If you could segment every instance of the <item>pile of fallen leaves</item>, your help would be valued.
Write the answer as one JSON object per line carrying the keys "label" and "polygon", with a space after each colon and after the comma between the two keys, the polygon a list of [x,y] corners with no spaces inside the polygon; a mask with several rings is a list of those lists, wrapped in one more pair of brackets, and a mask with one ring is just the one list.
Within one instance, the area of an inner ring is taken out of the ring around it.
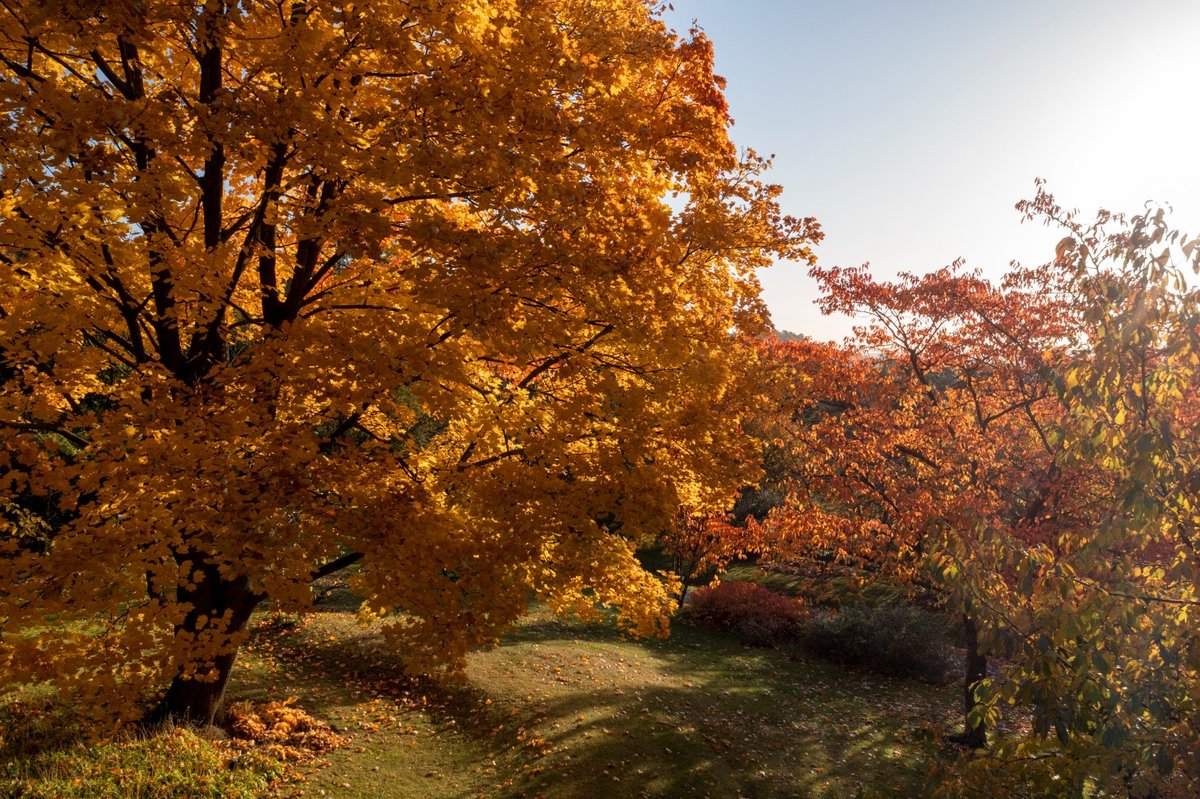
{"label": "pile of fallen leaves", "polygon": [[347,739],[334,731],[328,723],[313,717],[302,709],[294,706],[295,696],[284,700],[258,704],[246,701],[236,702],[229,706],[227,712],[227,728],[233,737],[232,744],[240,748],[261,747],[268,753],[286,762],[302,762],[347,744]]}

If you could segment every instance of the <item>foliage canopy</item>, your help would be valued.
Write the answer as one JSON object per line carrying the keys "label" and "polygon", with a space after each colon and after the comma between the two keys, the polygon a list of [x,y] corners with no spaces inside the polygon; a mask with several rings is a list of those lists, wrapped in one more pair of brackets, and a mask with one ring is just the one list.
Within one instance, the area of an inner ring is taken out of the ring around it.
{"label": "foliage canopy", "polygon": [[[1197,399],[1200,377],[1200,291],[1189,280],[1200,268],[1199,241],[1171,228],[1160,209],[1128,218],[1102,211],[1093,223],[1081,222],[1040,187],[1036,198],[1019,206],[1027,216],[1064,229],[1054,262],[1012,271],[998,284],[957,266],[885,284],[864,269],[814,269],[829,309],[859,314],[864,321],[848,346],[776,341],[767,351],[780,370],[793,373],[794,403],[779,423],[779,437],[796,455],[789,498],[769,519],[783,551],[830,553],[844,561],[935,584],[964,619],[967,642],[965,741],[978,750],[957,764],[940,787],[944,795],[1079,796],[1083,795],[1184,796],[1197,792],[1200,677],[1194,621],[1200,583]],[[1019,707],[1012,729],[984,735]]]}
{"label": "foliage canopy", "polygon": [[[670,604],[663,584],[638,568],[627,540],[665,527],[678,504],[707,505],[747,480],[735,418],[715,410],[723,397],[747,389],[736,369],[764,318],[753,270],[781,257],[808,259],[816,223],[781,216],[775,188],[758,181],[766,161],[730,145],[728,112],[703,34],[679,38],[639,0],[511,0],[324,2],[45,2],[6,4],[0,18],[0,362],[4,538],[0,540],[1,681],[48,676],[125,715],[147,688],[173,677],[163,713],[210,720],[251,609],[268,596],[288,609],[307,606],[313,576],[361,560],[355,580],[369,615],[400,610],[389,630],[415,669],[457,664],[468,647],[490,641],[519,615],[531,591],[560,609],[591,613],[596,602],[620,607],[622,624],[640,633],[656,633]],[[25,546],[17,511],[41,503],[63,515],[46,547]],[[54,635],[10,633],[44,624],[53,613]]]}

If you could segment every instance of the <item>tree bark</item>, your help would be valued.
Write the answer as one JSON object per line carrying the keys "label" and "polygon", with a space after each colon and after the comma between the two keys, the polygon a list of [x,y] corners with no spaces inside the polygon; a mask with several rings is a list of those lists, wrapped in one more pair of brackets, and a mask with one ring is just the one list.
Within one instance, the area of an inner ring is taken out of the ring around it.
{"label": "tree bark", "polygon": [[980,651],[977,625],[970,614],[963,613],[963,625],[966,647],[964,686],[964,731],[961,743],[972,749],[986,748],[986,725],[981,719],[973,726],[969,716],[978,704],[974,693],[976,685],[987,676],[987,658]]}
{"label": "tree bark", "polygon": [[682,609],[685,603],[686,597],[690,586],[685,580],[681,580],[681,586],[677,609]]}
{"label": "tree bark", "polygon": [[[222,633],[235,636],[244,630],[253,611],[264,597],[251,590],[246,577],[222,578],[215,566],[191,560],[196,573],[194,588],[178,587],[176,600],[191,606],[183,622],[176,629],[176,634],[195,634],[202,628],[198,619],[215,620],[228,617]],[[176,675],[162,700],[146,719],[149,725],[168,721],[183,725],[211,726],[218,718],[227,684],[238,653],[236,647],[217,654],[210,659],[196,664],[196,674],[216,673],[216,679],[193,679],[180,674]]]}

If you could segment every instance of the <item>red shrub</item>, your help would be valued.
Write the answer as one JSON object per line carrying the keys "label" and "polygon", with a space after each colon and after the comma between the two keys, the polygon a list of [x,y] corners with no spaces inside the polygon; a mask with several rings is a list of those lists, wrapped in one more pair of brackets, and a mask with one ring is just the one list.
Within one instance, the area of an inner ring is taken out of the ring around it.
{"label": "red shrub", "polygon": [[743,582],[728,582],[696,590],[688,609],[689,616],[702,626],[734,633],[743,643],[755,646],[774,646],[794,638],[807,616],[807,611],[800,601],[777,593],[753,583]]}

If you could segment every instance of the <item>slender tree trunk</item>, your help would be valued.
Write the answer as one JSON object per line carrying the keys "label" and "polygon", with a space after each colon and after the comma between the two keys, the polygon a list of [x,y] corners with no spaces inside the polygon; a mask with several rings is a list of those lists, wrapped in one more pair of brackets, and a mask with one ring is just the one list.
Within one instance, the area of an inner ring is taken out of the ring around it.
{"label": "slender tree trunk", "polygon": [[[194,588],[177,588],[178,602],[191,604],[191,608],[176,633],[196,633],[201,627],[198,619],[214,620],[229,616],[223,632],[229,635],[236,635],[244,630],[254,609],[264,597],[252,591],[246,578],[223,579],[216,568],[208,564],[194,564],[197,581]],[[235,648],[196,665],[198,674],[215,673],[216,679],[197,680],[176,674],[161,702],[145,720],[151,724],[169,721],[179,724],[210,726],[216,721],[237,653]]]}
{"label": "slender tree trunk", "polygon": [[683,608],[686,597],[690,587],[688,582],[695,567],[688,567],[685,572],[685,564],[683,556],[677,554],[672,556],[671,561],[671,570],[680,577],[680,594],[678,599],[677,610]]}
{"label": "slender tree trunk", "polygon": [[677,607],[681,609],[684,606],[686,597],[689,590],[689,585],[686,580],[681,580],[681,588]]}
{"label": "slender tree trunk", "polygon": [[963,626],[966,645],[965,671],[963,688],[964,704],[964,731],[961,743],[973,749],[981,749],[986,747],[986,724],[981,720],[973,726],[969,717],[978,704],[974,692],[976,685],[987,676],[987,658],[980,651],[977,625],[970,614],[963,613]]}

